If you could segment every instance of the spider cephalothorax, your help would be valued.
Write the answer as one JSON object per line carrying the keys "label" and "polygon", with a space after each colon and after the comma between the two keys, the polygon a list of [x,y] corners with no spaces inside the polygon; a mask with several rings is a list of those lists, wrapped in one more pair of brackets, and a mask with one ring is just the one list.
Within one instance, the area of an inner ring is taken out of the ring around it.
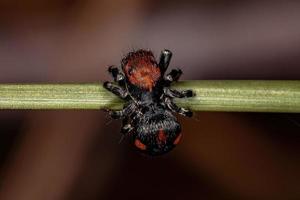
{"label": "spider cephalothorax", "polygon": [[161,76],[161,72],[158,66],[152,53],[153,52],[143,50],[139,50],[139,51],[134,52],[127,55],[122,61],[122,68],[124,72],[126,77],[130,83],[148,91],[152,91],[153,88]]}
{"label": "spider cephalothorax", "polygon": [[116,67],[112,66],[108,69],[117,84],[110,82],[105,82],[104,87],[126,101],[123,109],[118,111],[108,110],[111,117],[115,119],[123,119],[123,126],[121,130],[122,134],[127,135],[131,138],[131,141],[138,150],[150,155],[158,155],[166,153],[175,147],[179,142],[182,137],[181,128],[172,112],[191,117],[192,113],[191,111],[177,106],[172,100],[174,97],[181,98],[191,97],[194,95],[191,90],[179,91],[169,88],[171,83],[178,80],[182,73],[181,69],[174,69],[165,76],[165,72],[169,64],[172,54],[169,50],[162,51],[158,64],[151,51],[141,50],[130,52],[126,57],[122,59],[121,64],[122,72]]}

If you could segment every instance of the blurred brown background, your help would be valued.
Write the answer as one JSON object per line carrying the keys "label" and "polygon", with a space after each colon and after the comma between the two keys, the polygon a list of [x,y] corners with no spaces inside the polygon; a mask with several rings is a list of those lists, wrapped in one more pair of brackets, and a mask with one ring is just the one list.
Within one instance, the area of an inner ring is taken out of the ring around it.
{"label": "blurred brown background", "polygon": [[[30,200],[133,199],[300,199],[300,117],[294,114],[218,113],[199,112],[193,119],[179,118],[183,127],[184,139],[178,147],[167,155],[156,158],[150,158],[139,155],[125,142],[118,144],[119,137],[120,121],[110,121],[103,111],[0,111],[0,200]],[[132,49],[144,48],[152,49],[157,56],[162,49],[166,48],[172,50],[174,54],[171,67],[181,67],[185,73],[182,79],[300,79],[300,1],[204,0],[200,1],[142,0],[115,1],[105,0],[0,0],[0,82],[92,82],[106,80],[110,78],[106,72],[107,66],[113,64],[118,65],[122,56]]]}

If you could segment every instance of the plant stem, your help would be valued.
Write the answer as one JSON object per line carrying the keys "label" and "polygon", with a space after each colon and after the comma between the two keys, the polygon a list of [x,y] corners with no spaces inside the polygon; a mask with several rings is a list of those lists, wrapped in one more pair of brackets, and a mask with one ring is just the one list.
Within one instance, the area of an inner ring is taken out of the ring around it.
{"label": "plant stem", "polygon": [[238,80],[234,81],[226,80],[224,81],[193,81],[178,83],[176,88],[183,89],[191,88],[195,91],[197,95],[194,99],[188,100],[178,100],[178,105],[189,107],[197,111],[227,111],[250,112],[300,112],[300,81],[266,81]]}
{"label": "plant stem", "polygon": [[[196,97],[175,100],[178,105],[184,107],[189,108],[194,111],[228,111],[251,112],[300,112],[300,81],[252,81],[248,80],[236,81],[225,80],[213,81],[187,81],[175,83],[173,87],[180,90],[187,89],[191,89],[196,93]],[[118,109],[122,108],[123,102],[117,97],[103,88],[101,83],[94,83],[90,84],[0,84],[0,109],[102,109],[106,108],[113,109]]]}

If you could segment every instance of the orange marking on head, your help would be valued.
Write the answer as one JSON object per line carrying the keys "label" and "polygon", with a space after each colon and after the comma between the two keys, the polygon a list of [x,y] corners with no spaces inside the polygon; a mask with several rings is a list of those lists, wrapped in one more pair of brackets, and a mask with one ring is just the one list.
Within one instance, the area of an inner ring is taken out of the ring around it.
{"label": "orange marking on head", "polygon": [[139,57],[140,58],[136,58],[133,60],[129,60],[125,67],[125,71],[126,75],[131,83],[140,87],[147,90],[152,91],[152,89],[155,85],[156,81],[158,80],[161,75],[160,69],[157,65],[150,62],[149,58]]}
{"label": "orange marking on head", "polygon": [[134,145],[138,148],[142,150],[146,150],[146,145],[141,142],[140,140],[136,139],[134,143]]}
{"label": "orange marking on head", "polygon": [[163,130],[161,129],[160,128],[158,135],[158,139],[161,143],[162,142],[166,143],[167,138]]}
{"label": "orange marking on head", "polygon": [[174,141],[173,144],[176,145],[179,143],[182,137],[182,136],[181,132]]}

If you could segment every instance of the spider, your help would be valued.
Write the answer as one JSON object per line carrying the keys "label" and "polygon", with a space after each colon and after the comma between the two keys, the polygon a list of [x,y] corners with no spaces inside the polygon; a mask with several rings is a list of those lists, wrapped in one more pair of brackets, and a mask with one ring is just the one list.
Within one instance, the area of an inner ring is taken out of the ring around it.
{"label": "spider", "polygon": [[125,101],[125,104],[122,110],[115,111],[113,110],[107,110],[113,119],[123,119],[123,124],[121,130],[122,136],[129,136],[131,143],[140,151],[151,156],[161,155],[170,151],[178,144],[182,137],[181,127],[173,113],[178,113],[187,117],[191,117],[193,113],[187,109],[179,107],[173,102],[173,98],[184,98],[191,97],[195,95],[191,90],[178,91],[170,88],[171,83],[178,81],[182,73],[181,69],[174,69],[169,73],[164,75],[169,65],[172,55],[171,50],[162,50],[158,63],[151,51],[141,49],[128,53],[121,61],[122,72],[118,67],[110,66],[107,71],[112,75],[115,82],[104,82],[104,87]]}

